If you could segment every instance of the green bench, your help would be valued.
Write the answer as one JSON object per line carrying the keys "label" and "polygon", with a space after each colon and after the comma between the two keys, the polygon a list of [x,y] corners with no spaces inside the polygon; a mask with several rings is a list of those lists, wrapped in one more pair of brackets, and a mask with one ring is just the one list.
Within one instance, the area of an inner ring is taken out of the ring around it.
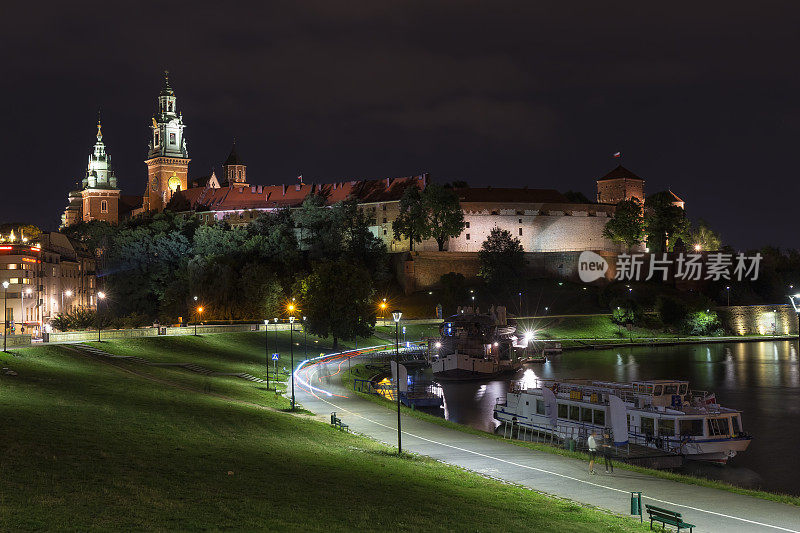
{"label": "green bench", "polygon": [[671,525],[676,527],[679,533],[682,529],[688,528],[692,533],[694,525],[684,522],[680,513],[648,504],[645,504],[645,508],[650,517],[650,527],[652,530],[654,521],[662,523],[662,531],[666,525]]}
{"label": "green bench", "polygon": [[332,412],[331,415],[331,425],[339,429],[344,430],[348,430],[349,426],[348,425],[343,423],[341,419],[336,416],[336,412]]}

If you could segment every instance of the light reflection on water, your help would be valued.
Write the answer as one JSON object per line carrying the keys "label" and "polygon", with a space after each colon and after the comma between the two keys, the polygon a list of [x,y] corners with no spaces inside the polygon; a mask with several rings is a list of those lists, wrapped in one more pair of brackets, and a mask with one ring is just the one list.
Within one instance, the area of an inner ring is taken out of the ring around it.
{"label": "light reflection on water", "polygon": [[[749,449],[735,458],[725,467],[692,464],[690,471],[751,487],[800,494],[800,458],[797,441],[797,429],[800,425],[800,371],[795,343],[789,341],[717,344],[567,352],[543,364],[530,365],[513,377],[530,387],[537,378],[585,378],[619,381],[632,381],[642,379],[687,379],[693,389],[713,391],[722,405],[743,410],[743,429],[755,437]],[[510,378],[481,382],[443,382],[445,418],[491,432],[497,425],[492,416],[495,400],[505,396]]]}

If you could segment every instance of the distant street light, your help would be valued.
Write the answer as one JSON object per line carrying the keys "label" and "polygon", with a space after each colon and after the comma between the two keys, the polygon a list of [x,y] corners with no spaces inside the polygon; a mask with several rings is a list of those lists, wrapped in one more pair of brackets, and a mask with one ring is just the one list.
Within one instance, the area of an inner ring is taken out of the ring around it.
{"label": "distant street light", "polygon": [[727,296],[727,306],[730,307],[730,286],[726,286]]}
{"label": "distant street light", "polygon": [[205,309],[201,306],[200,306],[196,308],[197,315],[195,323],[194,331],[194,335],[197,336],[197,325],[200,320],[202,314],[204,310]]}
{"label": "distant street light", "polygon": [[295,408],[295,399],[294,376],[293,349],[293,323],[295,319],[294,315],[289,317],[290,329],[290,356],[292,377],[291,380],[291,409],[294,410]]}
{"label": "distant street light", "polygon": [[99,309],[100,302],[105,299],[106,295],[102,290],[97,293],[96,304],[96,310],[98,330],[98,343],[101,339],[101,323]]}
{"label": "distant street light", "polygon": [[7,290],[9,286],[9,282],[5,280],[2,284],[4,291],[4,317],[3,340],[3,351],[7,353],[7,329],[8,325],[7,312]]}
{"label": "distant street light", "polygon": [[[275,345],[276,353],[279,353],[278,342],[278,329],[277,327],[279,319],[280,318],[276,317],[274,318],[275,328]],[[276,386],[277,388],[277,369],[276,371],[276,377],[275,375]]]}
{"label": "distant street light", "polygon": [[399,323],[403,313],[399,310],[394,310],[392,315],[396,325],[396,384],[397,421],[398,439],[398,455],[402,454],[401,437],[401,423],[400,400],[400,388],[399,390],[400,374],[399,345]]}

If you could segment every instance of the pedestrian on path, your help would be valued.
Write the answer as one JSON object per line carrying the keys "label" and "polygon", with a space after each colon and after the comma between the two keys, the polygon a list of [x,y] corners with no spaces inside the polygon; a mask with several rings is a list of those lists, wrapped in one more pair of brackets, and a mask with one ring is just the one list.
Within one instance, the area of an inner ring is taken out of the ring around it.
{"label": "pedestrian on path", "polygon": [[611,438],[608,432],[609,431],[605,431],[603,437],[603,448],[602,452],[603,454],[606,473],[613,473],[612,451],[610,443],[611,442]]}
{"label": "pedestrian on path", "polygon": [[587,440],[588,449],[589,449],[590,460],[589,469],[589,473],[593,475],[595,474],[594,469],[594,465],[596,457],[597,451],[597,441],[596,436],[597,434],[593,431],[589,436]]}

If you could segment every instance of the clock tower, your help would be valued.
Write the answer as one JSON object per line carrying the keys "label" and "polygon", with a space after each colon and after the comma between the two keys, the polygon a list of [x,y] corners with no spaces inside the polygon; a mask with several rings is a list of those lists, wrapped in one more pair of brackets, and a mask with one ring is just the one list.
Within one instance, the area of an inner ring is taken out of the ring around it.
{"label": "clock tower", "polygon": [[167,70],[166,72],[164,86],[159,95],[157,112],[152,119],[151,130],[152,135],[149,145],[148,157],[145,161],[148,171],[148,178],[143,207],[145,211],[162,211],[169,202],[173,194],[179,190],[186,190],[188,182],[188,165],[190,161],[188,154],[184,131],[185,126],[181,114],[177,111],[175,94],[169,83]]}

